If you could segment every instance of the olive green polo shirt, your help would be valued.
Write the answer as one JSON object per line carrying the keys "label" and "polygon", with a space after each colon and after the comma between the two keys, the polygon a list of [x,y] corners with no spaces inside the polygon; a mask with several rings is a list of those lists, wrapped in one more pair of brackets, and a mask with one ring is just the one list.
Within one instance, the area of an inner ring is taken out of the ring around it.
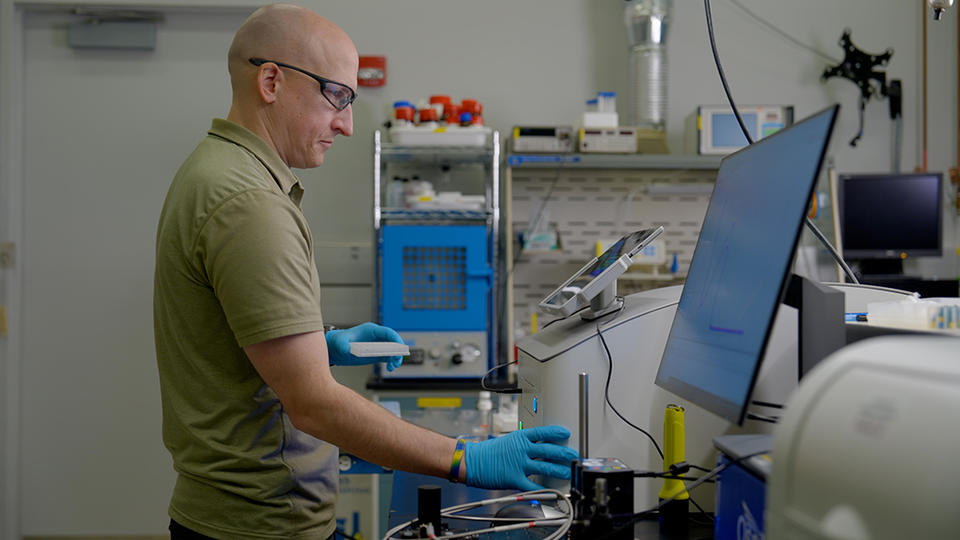
{"label": "olive green polo shirt", "polygon": [[172,455],[178,477],[169,509],[170,517],[199,533],[218,538],[327,538],[335,529],[334,508],[337,491],[337,449],[294,428],[274,392],[263,382],[241,347],[279,337],[323,329],[319,284],[310,230],[299,206],[303,192],[299,180],[271,147],[250,131],[225,120],[215,119],[207,136],[181,166],[170,187],[161,213],[157,236],[154,302],[155,339],[162,399],[164,443]]}

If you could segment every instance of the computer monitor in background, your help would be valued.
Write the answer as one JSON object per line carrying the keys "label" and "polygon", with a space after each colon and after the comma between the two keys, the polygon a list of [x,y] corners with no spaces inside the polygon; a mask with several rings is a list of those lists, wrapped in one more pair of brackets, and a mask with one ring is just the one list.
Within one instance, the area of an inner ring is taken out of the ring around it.
{"label": "computer monitor in background", "polygon": [[843,254],[848,262],[857,261],[862,275],[899,275],[903,273],[902,260],[910,256],[942,256],[942,175],[938,173],[917,173],[913,174],[845,174],[838,177],[838,204]]}
{"label": "computer monitor in background", "polygon": [[656,378],[657,385],[732,422],[742,423],[777,308],[784,295],[798,238],[821,167],[839,107],[834,105],[723,159]]}

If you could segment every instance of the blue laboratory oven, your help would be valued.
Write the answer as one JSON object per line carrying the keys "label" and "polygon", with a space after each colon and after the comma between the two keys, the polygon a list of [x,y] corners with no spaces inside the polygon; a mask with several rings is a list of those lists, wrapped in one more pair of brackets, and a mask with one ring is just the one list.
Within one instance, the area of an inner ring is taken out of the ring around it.
{"label": "blue laboratory oven", "polygon": [[457,378],[480,378],[492,367],[494,328],[493,308],[494,274],[491,261],[491,232],[485,225],[383,225],[381,232],[378,314],[382,323],[398,331],[412,351],[401,367],[391,373],[381,369],[382,378],[415,378],[434,377]]}

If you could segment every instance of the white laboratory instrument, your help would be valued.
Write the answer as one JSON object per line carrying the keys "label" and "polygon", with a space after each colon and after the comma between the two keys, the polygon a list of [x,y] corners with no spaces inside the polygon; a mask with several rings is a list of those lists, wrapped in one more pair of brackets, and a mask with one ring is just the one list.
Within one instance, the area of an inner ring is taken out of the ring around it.
{"label": "white laboratory instrument", "polygon": [[[700,105],[686,120],[686,130],[685,145],[688,153],[697,153],[703,155],[725,155],[745,147],[748,143],[732,110],[728,105]],[[738,110],[754,141],[759,140],[793,124],[794,118],[794,107],[787,105],[738,105]]]}
{"label": "white laboratory instrument", "polygon": [[843,348],[820,363],[800,384],[774,434],[774,464],[768,483],[766,534],[768,539],[815,540],[875,540],[956,538],[960,529],[960,470],[955,459],[960,453],[960,430],[956,429],[960,410],[960,338],[933,336],[886,336],[865,340]]}
{"label": "white laboratory instrument", "polygon": [[[559,423],[577,431],[568,443],[586,457],[617,457],[633,469],[656,470],[663,466],[655,447],[662,439],[662,417],[667,404],[674,403],[685,408],[687,462],[710,468],[715,462],[712,440],[716,435],[770,431],[771,423],[752,423],[740,428],[746,418],[771,420],[796,386],[801,373],[799,358],[815,362],[847,343],[843,313],[852,311],[842,296],[818,286],[830,301],[819,305],[802,281],[792,279],[789,270],[807,205],[827,147],[838,107],[832,106],[723,160],[684,287],[651,290],[625,297],[622,308],[590,322],[574,316],[548,325],[543,330],[519,342],[519,384],[522,390],[520,416],[523,427]],[[656,484],[636,479],[633,499],[637,510],[657,503]],[[823,319],[824,331],[810,334],[809,318]],[[876,296],[903,296],[898,291],[874,290]],[[807,354],[825,341],[831,342],[818,356]],[[701,488],[697,496],[702,504],[713,496]],[[783,300],[802,307],[800,311],[784,306]],[[773,411],[758,409],[772,404]]]}
{"label": "white laboratory instrument", "polygon": [[[689,463],[711,468],[717,464],[712,438],[722,434],[751,433],[770,433],[773,424],[752,422],[740,427],[660,388],[654,382],[683,287],[673,286],[627,295],[620,314],[591,322],[574,316],[561,320],[518,342],[520,399],[519,418],[521,428],[558,424],[568,427],[572,434],[566,446],[580,448],[578,393],[580,372],[588,375],[589,456],[619,458],[632,468],[654,470],[663,467],[660,458],[648,439],[621,420],[605,401],[605,389],[609,378],[609,401],[632,423],[647,430],[658,442],[662,441],[663,411],[667,404],[676,403],[685,408],[686,458]],[[752,396],[755,401],[782,403],[798,386],[798,310],[780,304]],[[848,284],[828,284],[832,288],[844,292],[846,312],[865,311],[867,303],[907,298],[910,293],[879,287]],[[658,483],[638,478],[635,483],[635,510],[639,511],[657,503]],[[708,484],[700,487],[694,497],[705,508],[711,507],[713,495]],[[611,353],[612,369],[604,346],[604,342]],[[777,413],[758,406],[757,410],[770,414]],[[563,484],[546,482],[561,489]],[[598,336],[598,331],[603,333],[603,343]]]}

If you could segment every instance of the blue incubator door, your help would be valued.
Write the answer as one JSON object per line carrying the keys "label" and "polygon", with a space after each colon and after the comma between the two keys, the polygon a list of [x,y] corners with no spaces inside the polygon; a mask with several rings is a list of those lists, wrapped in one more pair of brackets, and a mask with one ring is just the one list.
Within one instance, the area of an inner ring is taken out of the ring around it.
{"label": "blue incubator door", "polygon": [[385,325],[400,331],[488,330],[489,305],[493,274],[488,257],[488,229],[483,226],[439,226],[417,225],[397,226],[387,225],[382,228],[381,319]]}

